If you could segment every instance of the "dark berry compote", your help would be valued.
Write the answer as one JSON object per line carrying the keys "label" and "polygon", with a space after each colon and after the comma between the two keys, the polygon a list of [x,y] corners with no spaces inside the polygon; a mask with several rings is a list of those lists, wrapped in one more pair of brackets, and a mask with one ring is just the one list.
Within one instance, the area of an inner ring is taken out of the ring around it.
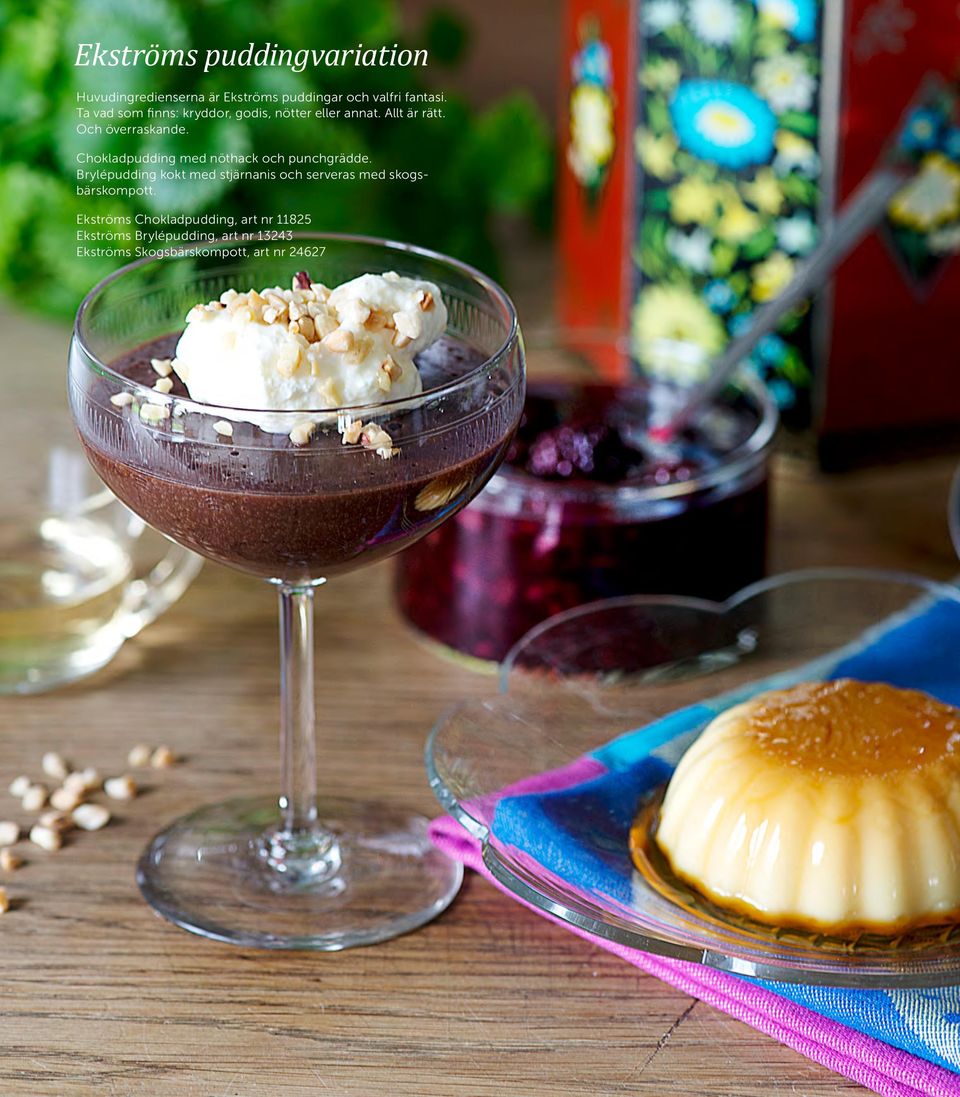
{"label": "dark berry compote", "polygon": [[531,383],[519,431],[501,471],[468,508],[405,554],[398,563],[396,590],[402,613],[420,630],[441,644],[484,660],[499,660],[528,629],[555,613],[599,598],[638,593],[665,593],[721,599],[762,576],[765,571],[769,451],[774,415],[760,393],[730,392],[670,445],[652,443],[645,432],[650,413],[646,388],[603,384]]}

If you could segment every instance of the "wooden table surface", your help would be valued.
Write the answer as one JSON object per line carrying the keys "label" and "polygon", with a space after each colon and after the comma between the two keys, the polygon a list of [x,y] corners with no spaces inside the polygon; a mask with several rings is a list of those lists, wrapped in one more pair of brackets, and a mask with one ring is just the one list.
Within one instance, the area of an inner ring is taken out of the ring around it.
{"label": "wooden table surface", "polygon": [[[98,834],[79,837],[57,854],[27,848],[28,864],[8,879],[14,907],[0,922],[0,1091],[20,1097],[145,1094],[151,1097],[337,1097],[621,1094],[759,1097],[788,1092],[817,1097],[864,1091],[792,1051],[549,924],[470,875],[453,907],[429,927],[392,942],[336,955],[248,952],[194,937],[156,918],[140,899],[132,874],[137,853],[160,825],[195,805],[275,787],[277,682],[275,604],[267,587],[209,564],[179,604],[125,649],[111,667],[82,685],[44,696],[0,701],[0,819],[17,811],[5,785],[19,771],[38,772],[41,753],[52,748],[104,771],[122,771],[127,750],[137,740],[165,741],[186,758],[181,766],[146,777],[147,793],[117,813],[123,818]],[[430,814],[437,810],[422,773],[421,748],[434,719],[448,703],[492,688],[490,680],[440,660],[410,637],[390,605],[387,565],[334,582],[318,595],[318,690],[322,733],[321,784],[342,792],[382,796]],[[941,459],[827,480],[797,461],[781,460],[777,468],[773,541],[775,568],[844,563],[906,568],[944,578],[956,567],[943,518],[952,460]],[[29,346],[32,361],[60,369],[64,334],[0,312],[8,369]],[[355,621],[377,621],[374,635]]]}

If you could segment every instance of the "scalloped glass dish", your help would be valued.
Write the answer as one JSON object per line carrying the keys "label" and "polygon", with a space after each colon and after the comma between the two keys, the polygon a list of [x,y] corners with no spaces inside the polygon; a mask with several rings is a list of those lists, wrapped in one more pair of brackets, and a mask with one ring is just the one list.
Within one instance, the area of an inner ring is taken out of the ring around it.
{"label": "scalloped glass dish", "polygon": [[[715,712],[760,690],[828,676],[841,662],[867,650],[882,668],[875,646],[894,631],[907,639],[907,664],[888,661],[889,674],[875,675],[896,685],[924,685],[898,676],[923,675],[927,657],[922,645],[909,646],[914,624],[929,611],[960,623],[960,590],[906,574],[852,569],[826,569],[783,574],[750,586],[724,604],[668,597],[627,597],[595,603],[560,614],[530,631],[511,651],[503,664],[499,695],[460,705],[440,719],[426,747],[428,777],[441,803],[482,845],[484,863],[499,882],[520,898],[570,924],[620,944],[746,976],[810,984],[858,987],[930,986],[960,983],[960,926],[925,929],[895,939],[863,935],[855,940],[769,927],[723,912],[671,877],[661,858],[639,856],[642,872],[631,861],[622,819],[600,799],[579,795],[581,783],[618,770],[659,774],[637,790],[635,810],[653,818],[666,775]],[[545,788],[560,790],[546,804],[551,829],[576,856],[557,855],[550,840],[530,843],[504,806],[542,797]],[[574,873],[571,864],[600,865],[597,875]]]}

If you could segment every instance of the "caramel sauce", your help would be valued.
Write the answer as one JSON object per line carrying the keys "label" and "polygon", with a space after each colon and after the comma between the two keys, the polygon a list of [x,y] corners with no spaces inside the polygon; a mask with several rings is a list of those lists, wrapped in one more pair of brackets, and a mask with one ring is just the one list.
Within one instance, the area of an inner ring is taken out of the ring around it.
{"label": "caramel sauce", "polygon": [[898,688],[885,684],[841,679],[836,681],[804,683],[787,690],[772,691],[759,697],[744,714],[742,733],[758,750],[785,765],[828,776],[845,777],[880,777],[921,769],[951,756],[960,766],[960,711],[919,691]]}

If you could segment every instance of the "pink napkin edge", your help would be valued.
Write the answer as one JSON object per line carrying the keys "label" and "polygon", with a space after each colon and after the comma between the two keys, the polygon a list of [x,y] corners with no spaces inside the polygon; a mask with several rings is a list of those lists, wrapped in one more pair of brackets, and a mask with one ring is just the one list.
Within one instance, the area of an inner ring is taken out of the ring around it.
{"label": "pink napkin edge", "polygon": [[858,1031],[736,976],[689,962],[658,957],[592,935],[520,899],[492,876],[482,861],[481,845],[455,819],[445,815],[431,822],[430,838],[439,849],[471,868],[508,896],[546,919],[624,959],[649,974],[747,1024],[818,1063],[886,1097],[960,1097],[960,1079],[950,1071]]}

